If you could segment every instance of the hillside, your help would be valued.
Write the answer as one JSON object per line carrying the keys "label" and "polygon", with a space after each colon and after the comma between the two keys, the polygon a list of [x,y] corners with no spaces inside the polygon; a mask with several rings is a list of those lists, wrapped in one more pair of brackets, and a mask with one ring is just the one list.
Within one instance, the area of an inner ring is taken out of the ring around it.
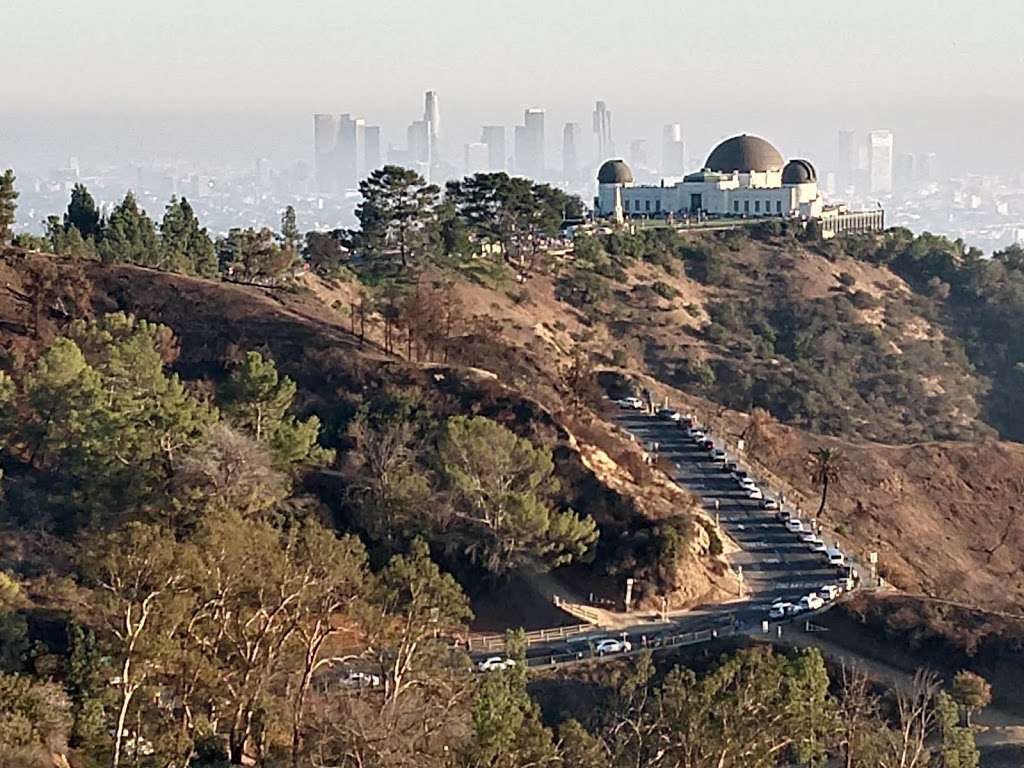
{"label": "hillside", "polygon": [[[217,381],[243,349],[265,349],[300,386],[301,410],[322,417],[326,444],[345,450],[344,423],[381,386],[413,386],[441,397],[440,415],[470,410],[496,416],[556,447],[566,504],[592,514],[609,534],[598,546],[595,572],[581,578],[577,568],[563,574],[565,589],[616,596],[623,563],[633,562],[639,541],[612,548],[603,541],[626,541],[674,513],[673,491],[662,484],[653,489],[636,447],[616,434],[594,395],[576,380],[599,369],[619,372],[705,417],[717,419],[732,441],[746,431],[751,407],[771,414],[752,455],[815,507],[817,494],[807,467],[808,452],[823,445],[838,447],[843,454],[842,477],[824,516],[854,551],[879,551],[882,574],[904,589],[996,607],[1020,606],[1024,587],[1016,575],[1024,540],[1016,526],[1024,448],[998,438],[988,422],[988,384],[967,355],[968,345],[936,297],[923,294],[887,264],[832,244],[810,246],[782,230],[685,235],[653,230],[644,233],[579,239],[575,257],[555,259],[519,282],[508,273],[445,265],[422,271],[415,291],[441,291],[455,318],[443,353],[418,340],[388,345],[388,326],[379,310],[362,311],[357,304],[380,288],[362,286],[351,272],[335,277],[304,276],[289,290],[218,283],[129,266],[88,267],[95,311],[126,310],[169,325],[183,343],[176,367],[187,379]],[[681,605],[715,594],[721,575],[697,558],[668,581]],[[27,310],[25,302],[9,302],[2,320],[8,348],[27,343],[15,330]],[[10,257],[5,278],[18,293],[15,261]],[[696,525],[694,552],[701,553],[707,534]]]}
{"label": "hillside", "polygon": [[[345,499],[351,479],[345,466],[353,445],[347,429],[358,409],[398,393],[420,399],[434,422],[459,414],[483,414],[552,449],[559,483],[558,502],[594,518],[602,535],[588,563],[556,576],[557,589],[569,599],[592,592],[620,600],[624,566],[638,577],[637,597],[668,594],[679,608],[734,592],[732,578],[722,561],[708,555],[709,535],[692,500],[644,463],[637,447],[601,422],[571,412],[563,406],[565,387],[556,369],[531,364],[529,356],[522,356],[523,378],[496,378],[492,372],[471,366],[407,360],[353,334],[351,320],[329,305],[346,307],[341,298],[352,294],[351,287],[312,278],[285,290],[218,282],[131,266],[78,265],[56,260],[60,278],[51,284],[37,334],[33,332],[33,269],[46,259],[11,250],[0,261],[0,347],[7,362],[31,360],[75,315],[127,312],[170,327],[180,348],[173,369],[201,396],[212,391],[247,350],[261,351],[299,385],[297,404],[301,416],[317,415],[322,423],[322,444],[339,451],[336,465],[304,478],[305,491],[331,511],[342,530],[358,525]],[[524,590],[481,582],[468,571],[460,576],[474,599],[479,628],[492,630],[520,622],[529,627],[573,620],[552,608],[549,583],[528,578]],[[84,279],[90,287],[88,299],[74,304],[64,292]],[[8,482],[17,486],[20,475],[9,471]]]}

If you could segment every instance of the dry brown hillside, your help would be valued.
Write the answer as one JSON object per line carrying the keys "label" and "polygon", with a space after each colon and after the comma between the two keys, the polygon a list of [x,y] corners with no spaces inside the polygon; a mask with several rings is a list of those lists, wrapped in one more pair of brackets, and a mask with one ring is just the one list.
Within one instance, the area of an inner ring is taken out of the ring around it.
{"label": "dry brown hillside", "polygon": [[[287,289],[272,289],[206,280],[137,267],[87,264],[84,271],[90,285],[88,308],[98,314],[122,310],[169,326],[181,342],[181,355],[174,367],[199,390],[224,376],[227,365],[243,351],[257,349],[269,355],[300,385],[300,408],[321,417],[326,441],[345,452],[343,424],[365,397],[384,386],[423,390],[440,418],[456,413],[481,413],[552,447],[562,488],[561,501],[593,516],[603,532],[593,565],[556,575],[563,598],[592,592],[620,595],[623,576],[607,571],[617,561],[636,563],[666,520],[684,526],[686,545],[670,574],[650,564],[637,593],[641,600],[672,584],[673,604],[683,606],[717,598],[736,589],[722,561],[708,555],[709,536],[692,499],[670,484],[655,470],[645,467],[638,447],[603,423],[564,409],[564,387],[557,368],[522,355],[523,378],[499,377],[487,369],[431,361],[409,361],[385,352],[371,338],[361,344],[344,312],[350,292],[344,284],[326,284],[313,277]],[[28,359],[74,317],[85,312],[61,294],[63,283],[50,288],[38,329],[33,327],[34,268],[50,259],[11,250],[0,257],[0,357],[8,367]],[[528,625],[549,614],[513,600],[504,609]],[[328,505],[343,492],[328,474],[310,482]],[[81,279],[72,264],[54,259],[62,280]],[[480,612],[486,620],[489,607],[481,606]],[[466,335],[467,349],[475,343]]]}

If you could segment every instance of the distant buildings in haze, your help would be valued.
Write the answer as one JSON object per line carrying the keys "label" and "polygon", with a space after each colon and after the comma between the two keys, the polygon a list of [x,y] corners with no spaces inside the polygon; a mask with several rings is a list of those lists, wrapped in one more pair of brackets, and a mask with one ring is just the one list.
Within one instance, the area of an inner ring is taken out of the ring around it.
{"label": "distant buildings in haze", "polygon": [[614,155],[615,151],[612,135],[612,115],[604,101],[597,101],[593,114],[593,130],[595,137],[597,156],[598,162],[603,162],[603,160]]}

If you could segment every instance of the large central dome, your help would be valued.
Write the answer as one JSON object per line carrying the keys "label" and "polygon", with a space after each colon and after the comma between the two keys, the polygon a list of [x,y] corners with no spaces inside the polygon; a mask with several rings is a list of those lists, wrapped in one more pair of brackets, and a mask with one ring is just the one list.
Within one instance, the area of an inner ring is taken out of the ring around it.
{"label": "large central dome", "polygon": [[739,172],[744,173],[772,171],[781,171],[784,164],[783,157],[773,145],[761,138],[744,134],[727,139],[719,144],[711,153],[705,165],[706,169],[723,173]]}

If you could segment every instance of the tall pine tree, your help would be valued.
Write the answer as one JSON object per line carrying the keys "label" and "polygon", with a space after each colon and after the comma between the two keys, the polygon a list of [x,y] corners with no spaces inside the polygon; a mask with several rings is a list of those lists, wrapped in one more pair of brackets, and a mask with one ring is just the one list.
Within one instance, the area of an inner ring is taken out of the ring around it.
{"label": "tall pine tree", "polygon": [[122,202],[113,210],[105,228],[99,247],[100,257],[104,263],[129,263],[147,266],[158,266],[160,257],[160,252],[154,223],[138,205],[133,194],[129,191]]}
{"label": "tall pine tree", "polygon": [[211,276],[217,273],[217,261],[214,245],[205,228],[200,227],[200,223],[187,199],[172,197],[165,211],[160,227],[160,266],[173,271]]}
{"label": "tall pine tree", "polygon": [[71,197],[63,222],[64,229],[68,230],[73,227],[78,230],[83,239],[93,238],[98,241],[102,235],[102,223],[99,211],[93,198],[84,185],[76,184],[72,190]]}
{"label": "tall pine tree", "polygon": [[18,194],[15,188],[15,176],[12,169],[7,169],[0,177],[0,245],[8,243],[12,237],[13,225],[15,221],[16,201]]}

